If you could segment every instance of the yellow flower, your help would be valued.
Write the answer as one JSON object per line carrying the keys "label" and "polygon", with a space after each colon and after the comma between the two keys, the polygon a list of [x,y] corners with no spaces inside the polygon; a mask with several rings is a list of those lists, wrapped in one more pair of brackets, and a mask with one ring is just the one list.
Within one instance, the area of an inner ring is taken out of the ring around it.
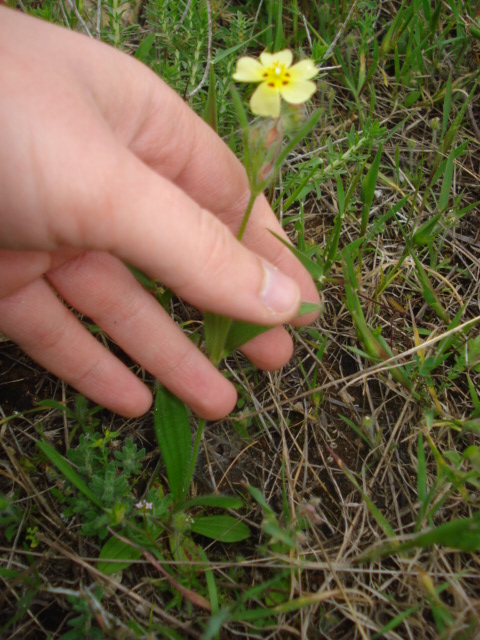
{"label": "yellow flower", "polygon": [[293,54],[289,49],[272,54],[263,52],[259,61],[250,57],[242,57],[237,61],[236,70],[233,76],[234,80],[240,82],[256,82],[260,84],[253,94],[250,100],[250,107],[253,113],[261,116],[277,118],[280,114],[280,97],[292,104],[300,104],[306,102],[316,90],[316,84],[310,80],[319,72],[311,59],[305,59],[292,66]]}

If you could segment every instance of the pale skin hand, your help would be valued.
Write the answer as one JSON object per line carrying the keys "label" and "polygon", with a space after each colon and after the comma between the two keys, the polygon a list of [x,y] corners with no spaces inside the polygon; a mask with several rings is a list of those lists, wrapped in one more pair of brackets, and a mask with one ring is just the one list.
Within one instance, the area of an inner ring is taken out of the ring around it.
{"label": "pale skin hand", "polygon": [[[100,344],[65,306],[62,300],[97,323],[133,360],[163,383],[204,418],[219,419],[235,408],[236,391],[133,277],[124,263],[130,263],[173,289],[175,293],[198,308],[258,323],[280,325],[295,318],[301,300],[318,302],[315,286],[301,265],[266,229],[284,235],[265,198],[258,198],[242,244],[235,239],[249,195],[244,168],[223,143],[162,81],[137,61],[95,41],[0,7],[0,296],[0,331],[20,345],[32,358],[96,402],[126,416],[142,415],[151,405],[151,392],[131,371]],[[289,361],[293,345],[287,332],[280,326],[244,346],[243,352],[262,369],[275,369]]]}

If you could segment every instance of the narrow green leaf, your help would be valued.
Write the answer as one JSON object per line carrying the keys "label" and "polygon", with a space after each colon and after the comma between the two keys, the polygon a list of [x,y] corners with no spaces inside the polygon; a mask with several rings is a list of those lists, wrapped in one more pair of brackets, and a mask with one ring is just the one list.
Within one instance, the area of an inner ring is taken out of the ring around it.
{"label": "narrow green leaf", "polygon": [[190,529],[193,532],[215,540],[227,543],[232,543],[244,540],[250,536],[250,531],[247,525],[232,516],[226,515],[221,515],[217,516],[202,516],[195,519]]}
{"label": "narrow green leaf", "polygon": [[289,249],[302,264],[312,277],[314,280],[319,281],[323,278],[324,272],[322,266],[312,260],[302,252],[274,232],[270,230],[270,233]]}
{"label": "narrow green leaf", "polygon": [[155,33],[151,33],[145,37],[141,42],[137,48],[134,55],[135,58],[143,62],[146,62],[148,56],[154,44],[155,38]]}
{"label": "narrow green leaf", "polygon": [[[310,181],[314,174],[318,172],[318,165],[315,165],[305,176],[300,182],[291,195],[287,199],[283,204],[283,209],[288,210],[292,204],[299,197],[302,192],[304,188]],[[281,195],[277,202],[281,201],[282,197]]]}
{"label": "narrow green leaf", "polygon": [[213,63],[217,64],[229,56],[237,51],[242,48],[246,48],[249,42],[257,39],[267,31],[269,28],[268,26],[261,31],[256,33],[250,38],[246,40],[243,40],[239,43],[227,49],[218,52],[213,59]]}
{"label": "narrow green leaf", "polygon": [[65,405],[59,402],[52,399],[44,399],[46,400],[41,400],[37,402],[37,406],[49,408],[53,408],[57,410],[62,413],[65,413],[68,418],[74,418],[75,416],[72,410]]}
{"label": "narrow green leaf", "polygon": [[413,613],[423,606],[423,600],[420,600],[420,602],[413,606],[406,609],[392,619],[383,627],[376,633],[372,636],[372,640],[383,640],[388,632],[394,630],[398,626],[405,620],[409,618]]}
{"label": "narrow green leaf", "polygon": [[268,504],[262,492],[257,488],[247,484],[246,488],[255,501],[260,505],[266,514],[274,514],[273,510]]}
{"label": "narrow green leaf", "polygon": [[244,131],[248,126],[248,121],[247,116],[242,100],[238,91],[233,84],[230,88],[233,104],[240,126]]}
{"label": "narrow green leaf", "polygon": [[184,497],[186,479],[192,454],[192,444],[191,433],[187,410],[184,404],[163,386],[158,386],[155,398],[154,417],[154,427],[157,440],[165,465],[171,492],[175,503],[181,502]]}
{"label": "narrow green leaf", "polygon": [[450,197],[451,190],[453,179],[453,169],[455,148],[451,148],[445,167],[440,195],[439,197],[438,204],[440,211],[445,211],[448,206]]}
{"label": "narrow green leaf", "polygon": [[204,317],[204,328],[206,348],[212,362],[216,367],[225,356],[227,338],[232,324],[232,319],[210,312],[205,312]]}
{"label": "narrow green leaf", "polygon": [[[209,598],[211,605],[211,613],[213,618],[218,612],[219,610],[219,595],[216,584],[215,579],[215,571],[211,568],[204,568],[204,574],[207,586]],[[205,567],[209,567],[210,565],[209,560],[204,550],[198,545],[198,552]],[[217,630],[220,631],[220,626]]]}
{"label": "narrow green leaf", "polygon": [[54,448],[47,443],[46,442],[38,441],[37,446],[51,462],[55,465],[68,481],[72,484],[94,504],[102,510],[104,506],[102,502],[89,488],[85,482],[76,472],[69,462]]}
{"label": "narrow green leaf", "polygon": [[342,214],[338,213],[335,217],[333,229],[327,241],[325,254],[324,268],[326,276],[336,260],[340,236],[344,218]]}
{"label": "narrow green leaf", "polygon": [[361,494],[362,498],[366,504],[368,509],[383,531],[386,536],[392,537],[396,534],[388,521],[378,508],[363,490],[361,486],[360,486],[352,472],[345,466],[343,462],[338,459],[337,462],[345,475]]}
{"label": "narrow green leaf", "polygon": [[425,452],[423,444],[423,437],[421,431],[418,436],[417,445],[417,461],[418,465],[417,474],[417,486],[418,498],[421,504],[425,501],[427,493],[427,476],[426,461]]}
{"label": "narrow green leaf", "polygon": [[235,86],[231,84],[230,91],[233,104],[241,130],[244,154],[244,165],[247,171],[247,175],[251,175],[251,168],[250,153],[248,141],[248,118],[239,93]]}
{"label": "narrow green leaf", "polygon": [[315,303],[307,302],[301,302],[301,304],[299,312],[297,316],[298,317],[300,317],[314,312],[321,311],[322,309],[322,305],[319,305]]}
{"label": "narrow green leaf", "polygon": [[414,548],[423,548],[438,544],[450,548],[468,552],[474,552],[480,550],[480,511],[476,511],[471,518],[453,520],[428,531],[418,534],[403,542],[397,541],[393,541],[376,549],[369,551],[359,559],[362,561],[368,561],[394,553],[398,553],[410,550]]}
{"label": "narrow green leaf", "polygon": [[369,215],[373,200],[378,177],[380,162],[383,150],[383,145],[380,145],[373,161],[362,183],[361,188],[362,213],[361,236],[365,235],[367,227]]}
{"label": "narrow green leaf", "polygon": [[318,109],[312,114],[282,150],[275,161],[274,166],[274,173],[277,173],[289,154],[313,129],[316,125],[322,113],[322,109]]}
{"label": "narrow green leaf", "polygon": [[260,335],[274,327],[270,326],[260,325],[243,321],[233,321],[230,326],[230,330],[227,336],[224,348],[224,357],[231,354],[237,349],[259,335]]}
{"label": "narrow green leaf", "polygon": [[338,212],[342,217],[345,213],[345,190],[342,182],[341,177],[337,172],[336,174],[337,196]]}
{"label": "narrow green leaf", "polygon": [[420,246],[431,244],[437,234],[439,227],[439,221],[444,212],[440,211],[433,216],[419,227],[415,232],[412,237],[412,241],[415,245]]}
{"label": "narrow green leaf", "polygon": [[436,292],[422,264],[416,255],[412,250],[411,254],[416,266],[418,278],[421,285],[423,294],[425,301],[433,310],[445,324],[450,325],[451,320],[441,304]]}
{"label": "narrow green leaf", "polygon": [[196,506],[204,506],[227,509],[240,509],[243,505],[243,501],[239,498],[234,496],[220,495],[204,495],[202,496],[198,496],[187,501],[181,504],[180,507],[183,510]]}
{"label": "narrow green leaf", "polygon": [[282,16],[283,0],[277,0],[277,13],[275,23],[276,24],[274,46],[274,51],[279,51],[282,49],[283,41],[283,23]]}
{"label": "narrow green leaf", "polygon": [[370,449],[374,449],[374,444],[361,428],[357,426],[354,422],[342,414],[338,414],[338,417],[344,421],[347,425],[351,427],[354,432],[362,439],[366,442]]}
{"label": "narrow green leaf", "polygon": [[412,91],[406,96],[405,101],[405,105],[406,107],[410,107],[415,103],[422,98],[422,93],[419,91]]}
{"label": "narrow green leaf", "polygon": [[[270,330],[273,326],[260,325],[243,321],[235,321],[231,322],[229,331],[225,341],[223,352],[220,360],[226,357],[245,344],[254,338]],[[321,306],[314,303],[302,302],[297,318],[321,310]]]}
{"label": "narrow green leaf", "polygon": [[474,409],[474,414],[477,418],[480,413],[480,399],[475,386],[470,376],[467,373],[467,380],[469,388],[470,395]]}

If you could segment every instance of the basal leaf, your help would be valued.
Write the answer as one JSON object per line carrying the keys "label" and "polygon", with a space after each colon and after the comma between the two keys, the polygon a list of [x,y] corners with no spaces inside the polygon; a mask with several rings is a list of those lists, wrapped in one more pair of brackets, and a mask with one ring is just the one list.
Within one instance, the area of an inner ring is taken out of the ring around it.
{"label": "basal leaf", "polygon": [[[133,561],[139,559],[142,555],[142,551],[130,545],[114,536],[112,536],[106,541],[101,550],[97,567],[102,573],[109,575],[125,569],[131,565]],[[111,560],[125,560],[125,562],[108,562]]]}
{"label": "basal leaf", "polygon": [[175,503],[182,501],[184,496],[186,480],[192,454],[192,443],[190,427],[187,410],[183,402],[164,387],[159,386],[155,397],[154,418],[155,433],[165,465],[170,488]]}
{"label": "basal leaf", "polygon": [[228,355],[257,336],[262,334],[271,329],[272,326],[259,325],[242,321],[233,321],[230,326],[230,330],[227,336],[224,347],[224,356]]}
{"label": "basal leaf", "polygon": [[232,543],[242,541],[250,536],[250,530],[245,524],[236,518],[228,515],[201,516],[195,519],[191,529],[193,532],[215,540],[227,543]]}

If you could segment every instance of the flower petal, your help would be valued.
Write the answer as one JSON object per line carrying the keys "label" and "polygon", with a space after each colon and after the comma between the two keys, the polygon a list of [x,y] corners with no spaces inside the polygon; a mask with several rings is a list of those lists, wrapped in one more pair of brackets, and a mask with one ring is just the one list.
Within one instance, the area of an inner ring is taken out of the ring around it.
{"label": "flower petal", "polygon": [[249,57],[241,57],[237,62],[235,72],[232,77],[236,82],[259,82],[263,80],[263,74],[265,71],[264,67],[256,59]]}
{"label": "flower petal", "polygon": [[318,74],[318,70],[314,63],[311,59],[305,59],[292,66],[289,70],[291,77],[294,82],[298,80],[310,80]]}
{"label": "flower petal", "polygon": [[250,106],[251,110],[255,115],[259,115],[265,117],[270,117],[277,118],[280,114],[280,95],[278,89],[269,86],[265,83],[260,84],[251,97],[250,102]]}
{"label": "flower petal", "polygon": [[271,67],[276,64],[284,65],[286,69],[291,66],[293,59],[293,52],[287,49],[273,54],[263,52],[260,56],[260,60],[262,64],[266,67]]}
{"label": "flower petal", "polygon": [[290,104],[300,104],[305,102],[310,99],[317,89],[316,83],[308,80],[299,80],[282,87],[280,91],[281,96]]}

